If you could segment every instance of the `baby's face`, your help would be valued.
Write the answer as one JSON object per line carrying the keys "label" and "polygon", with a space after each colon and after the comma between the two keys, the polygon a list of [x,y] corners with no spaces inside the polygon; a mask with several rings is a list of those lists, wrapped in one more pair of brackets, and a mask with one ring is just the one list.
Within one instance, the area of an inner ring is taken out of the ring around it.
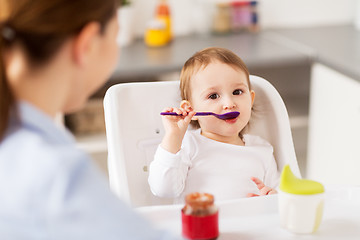
{"label": "baby's face", "polygon": [[202,130],[202,135],[218,141],[235,144],[239,143],[239,133],[247,124],[251,115],[251,110],[255,94],[252,90],[250,92],[245,73],[239,69],[236,69],[229,65],[217,61],[209,64],[206,68],[199,71],[192,77],[190,85],[191,89],[191,97],[190,102],[194,111],[208,111],[220,114],[239,110],[240,114],[237,118],[228,120],[221,120],[215,117],[196,117]]}

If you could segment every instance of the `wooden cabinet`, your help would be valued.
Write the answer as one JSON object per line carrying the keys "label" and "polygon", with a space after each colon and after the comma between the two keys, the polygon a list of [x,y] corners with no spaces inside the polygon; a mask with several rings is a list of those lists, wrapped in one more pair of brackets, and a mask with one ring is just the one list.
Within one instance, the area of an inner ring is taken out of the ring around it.
{"label": "wooden cabinet", "polygon": [[348,77],[326,66],[317,63],[312,66],[310,97],[309,129],[307,169],[307,177],[318,180],[326,184],[360,184],[360,81]]}

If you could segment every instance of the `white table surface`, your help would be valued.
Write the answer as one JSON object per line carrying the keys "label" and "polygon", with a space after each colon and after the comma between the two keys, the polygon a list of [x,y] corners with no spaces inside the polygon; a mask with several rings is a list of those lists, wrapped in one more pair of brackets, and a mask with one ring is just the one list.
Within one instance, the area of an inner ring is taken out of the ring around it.
{"label": "white table surface", "polygon": [[[360,240],[360,186],[333,186],[326,187],[324,212],[322,222],[316,233],[310,234],[294,234],[280,227],[278,208],[278,199],[276,195],[262,197],[248,198],[216,203],[219,208],[219,240],[272,239],[335,239],[339,240],[352,239]],[[182,205],[167,205],[165,206],[158,206],[137,208],[138,212],[153,223],[156,227],[170,231],[181,237],[181,211]]]}

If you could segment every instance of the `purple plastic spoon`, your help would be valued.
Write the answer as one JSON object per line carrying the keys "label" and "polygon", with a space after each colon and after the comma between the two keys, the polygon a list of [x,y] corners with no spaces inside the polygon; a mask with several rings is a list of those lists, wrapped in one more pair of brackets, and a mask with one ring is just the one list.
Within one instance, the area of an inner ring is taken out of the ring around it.
{"label": "purple plastic spoon", "polygon": [[[197,116],[208,116],[212,115],[222,120],[234,119],[235,118],[239,116],[240,112],[234,111],[235,112],[230,112],[222,114],[216,114],[212,112],[198,112],[194,115]],[[174,112],[161,112],[160,115],[167,115],[176,116],[180,116],[180,115]]]}

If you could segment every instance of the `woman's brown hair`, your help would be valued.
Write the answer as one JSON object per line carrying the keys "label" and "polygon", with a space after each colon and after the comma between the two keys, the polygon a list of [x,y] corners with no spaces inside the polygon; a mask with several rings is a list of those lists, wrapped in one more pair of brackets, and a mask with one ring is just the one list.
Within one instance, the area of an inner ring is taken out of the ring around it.
{"label": "woman's brown hair", "polygon": [[5,50],[9,49],[15,44],[20,44],[24,50],[29,62],[34,65],[40,65],[51,59],[60,48],[65,41],[70,37],[78,34],[87,23],[94,21],[100,23],[102,33],[108,22],[115,14],[118,0],[18,0],[1,0],[0,3],[0,101],[0,141],[4,137],[8,124],[10,112],[15,104],[15,100],[8,83],[3,54]]}
{"label": "woman's brown hair", "polygon": [[[209,47],[197,52],[185,62],[180,75],[180,89],[182,100],[191,100],[191,93],[190,82],[194,74],[195,74],[202,68],[206,68],[211,62],[218,61],[229,65],[236,69],[244,72],[247,78],[249,90],[251,90],[251,87],[249,77],[249,71],[247,67],[240,57],[231,51],[227,49],[218,47]],[[191,125],[196,128],[199,128],[199,125],[197,121],[192,121]]]}

